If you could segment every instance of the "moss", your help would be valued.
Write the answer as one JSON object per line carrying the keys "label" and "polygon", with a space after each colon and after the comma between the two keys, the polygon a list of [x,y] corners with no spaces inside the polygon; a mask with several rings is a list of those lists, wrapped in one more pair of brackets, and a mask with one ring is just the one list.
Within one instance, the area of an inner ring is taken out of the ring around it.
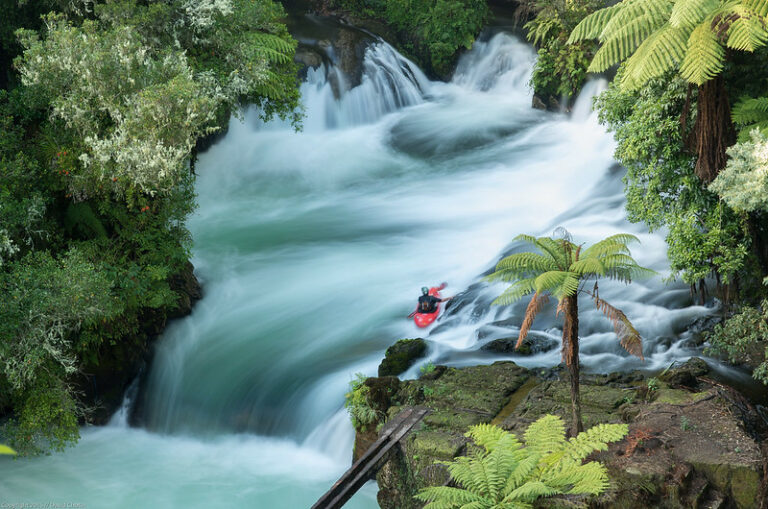
{"label": "moss", "polygon": [[657,396],[654,402],[656,404],[668,404],[677,405],[690,404],[700,400],[709,395],[707,391],[694,393],[678,389],[672,389],[664,385],[657,390]]}
{"label": "moss", "polygon": [[385,357],[378,368],[378,374],[380,377],[385,376],[396,376],[401,374],[413,365],[417,359],[423,357],[427,349],[426,341],[420,338],[413,339],[401,339],[387,349]]}
{"label": "moss", "polygon": [[422,431],[414,434],[412,444],[413,450],[419,457],[428,456],[436,460],[450,460],[457,456],[466,442],[464,439],[448,433],[439,431]]}
{"label": "moss", "polygon": [[737,508],[742,509],[752,509],[758,507],[761,478],[756,470],[746,466],[716,463],[694,462],[692,464],[695,470],[705,475],[708,480],[721,492],[730,495]]}

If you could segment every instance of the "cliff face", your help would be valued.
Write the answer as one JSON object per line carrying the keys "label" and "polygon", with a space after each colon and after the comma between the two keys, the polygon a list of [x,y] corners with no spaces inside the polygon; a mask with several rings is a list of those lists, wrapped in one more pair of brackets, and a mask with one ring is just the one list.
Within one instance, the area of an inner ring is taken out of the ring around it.
{"label": "cliff face", "polygon": [[[607,465],[612,484],[608,492],[587,503],[594,508],[636,509],[652,507],[679,508],[766,508],[765,451],[760,449],[766,427],[753,407],[735,391],[706,377],[707,368],[705,362],[695,359],[665,374],[662,380],[646,380],[641,374],[594,376],[583,377],[581,389],[582,407],[585,428],[603,422],[627,422],[630,430],[627,438],[594,457]],[[379,505],[386,509],[402,509],[423,507],[412,496],[427,485],[443,485],[450,481],[445,467],[434,462],[448,460],[471,451],[474,446],[464,435],[468,427],[478,423],[491,422],[520,435],[531,422],[546,414],[560,415],[567,421],[570,415],[570,388],[556,370],[531,372],[508,361],[490,365],[458,369],[439,366],[417,380],[399,381],[390,377],[369,379],[366,384],[380,387],[375,404],[386,420],[407,406],[426,406],[433,411],[402,443],[400,449],[377,475]],[[545,500],[539,507],[555,507],[563,501]],[[369,441],[377,435],[369,429]]]}

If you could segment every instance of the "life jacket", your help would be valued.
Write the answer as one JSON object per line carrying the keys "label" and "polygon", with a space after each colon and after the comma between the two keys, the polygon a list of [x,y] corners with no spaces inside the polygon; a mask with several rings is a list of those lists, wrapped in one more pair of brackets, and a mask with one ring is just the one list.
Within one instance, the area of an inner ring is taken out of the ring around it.
{"label": "life jacket", "polygon": [[419,297],[418,308],[420,313],[433,313],[436,309],[436,304],[433,299],[436,299],[432,296],[428,295],[423,295]]}

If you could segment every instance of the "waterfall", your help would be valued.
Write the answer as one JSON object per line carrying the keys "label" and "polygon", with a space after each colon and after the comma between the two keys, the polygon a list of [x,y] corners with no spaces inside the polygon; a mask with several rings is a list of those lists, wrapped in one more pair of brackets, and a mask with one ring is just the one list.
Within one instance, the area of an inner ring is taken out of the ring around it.
{"label": "waterfall", "polygon": [[[334,64],[310,69],[301,90],[306,116],[302,133],[279,121],[263,124],[255,110],[231,121],[227,135],[198,159],[198,209],[187,223],[194,238],[193,260],[205,294],[189,316],[170,325],[158,343],[143,397],[146,428],[127,428],[122,410],[109,427],[83,430],[81,444],[65,453],[0,468],[4,496],[27,501],[30,493],[96,507],[308,507],[350,463],[353,431],[343,408],[344,395],[357,372],[373,376],[386,348],[397,339],[428,334],[430,361],[461,366],[498,360],[481,348],[490,341],[517,333],[525,303],[505,308],[489,305],[504,285],[488,285],[480,279],[504,254],[523,248],[509,240],[521,233],[548,234],[559,225],[568,228],[578,242],[592,242],[620,230],[637,234],[643,243],[632,251],[640,263],[666,276],[669,272],[664,239],[626,221],[620,171],[613,160],[614,143],[590,111],[591,98],[604,84],[588,84],[571,117],[532,109],[528,83],[536,53],[513,36],[503,33],[479,42],[462,57],[451,83],[432,82],[413,64],[381,40],[366,47],[358,85]],[[589,371],[658,367],[699,352],[690,342],[689,324],[711,311],[690,304],[686,287],[664,284],[659,277],[626,286],[601,282],[601,295],[625,311],[645,338],[646,364],[623,353],[607,320],[585,302],[581,307],[581,360]],[[429,331],[418,330],[407,318],[421,286],[447,281],[446,295],[460,294],[451,310]],[[534,322],[535,335],[558,343],[560,325],[549,308]],[[526,358],[507,356],[526,366],[553,366],[561,361],[556,348]],[[376,508],[374,486],[353,497],[350,508]]]}

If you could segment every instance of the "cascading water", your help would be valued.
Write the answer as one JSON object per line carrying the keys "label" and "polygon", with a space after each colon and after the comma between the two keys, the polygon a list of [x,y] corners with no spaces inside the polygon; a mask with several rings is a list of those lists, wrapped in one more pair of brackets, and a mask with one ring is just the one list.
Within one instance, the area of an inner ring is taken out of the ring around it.
{"label": "cascading water", "polygon": [[[448,280],[448,293],[464,291],[429,336],[431,360],[461,364],[492,361],[479,346],[515,331],[523,309],[488,306],[500,288],[476,283],[504,252],[518,247],[507,242],[519,233],[548,234],[557,226],[566,226],[578,241],[591,242],[617,231],[637,232],[644,243],[633,251],[639,261],[663,274],[668,272],[663,239],[625,221],[619,169],[612,160],[613,142],[589,112],[590,97],[581,98],[572,118],[531,109],[527,83],[535,53],[514,38],[501,33],[465,54],[451,83],[431,82],[414,66],[381,41],[368,48],[359,85],[353,88],[335,66],[310,70],[302,94],[307,114],[303,133],[277,122],[264,126],[253,111],[241,122],[233,120],[227,136],[199,158],[199,209],[188,223],[195,240],[194,261],[206,294],[190,316],[171,325],[159,343],[144,396],[145,429],[129,428],[121,416],[102,429],[84,429],[80,445],[64,453],[0,466],[0,502],[59,501],[97,507],[308,507],[349,464],[353,430],[342,408],[345,390],[355,371],[373,375],[385,348],[398,338],[421,334],[406,318],[421,286]],[[687,289],[664,285],[657,278],[628,286],[601,284],[601,294],[625,310],[646,339],[646,364],[622,354],[607,322],[585,304],[581,316],[582,360],[589,369],[604,371],[658,366],[693,353],[686,346],[687,325],[709,311],[688,305]],[[559,363],[558,349],[517,361],[532,367]],[[557,323],[542,312],[536,333],[558,340]],[[375,507],[375,487],[368,487],[350,502],[349,507]]]}

